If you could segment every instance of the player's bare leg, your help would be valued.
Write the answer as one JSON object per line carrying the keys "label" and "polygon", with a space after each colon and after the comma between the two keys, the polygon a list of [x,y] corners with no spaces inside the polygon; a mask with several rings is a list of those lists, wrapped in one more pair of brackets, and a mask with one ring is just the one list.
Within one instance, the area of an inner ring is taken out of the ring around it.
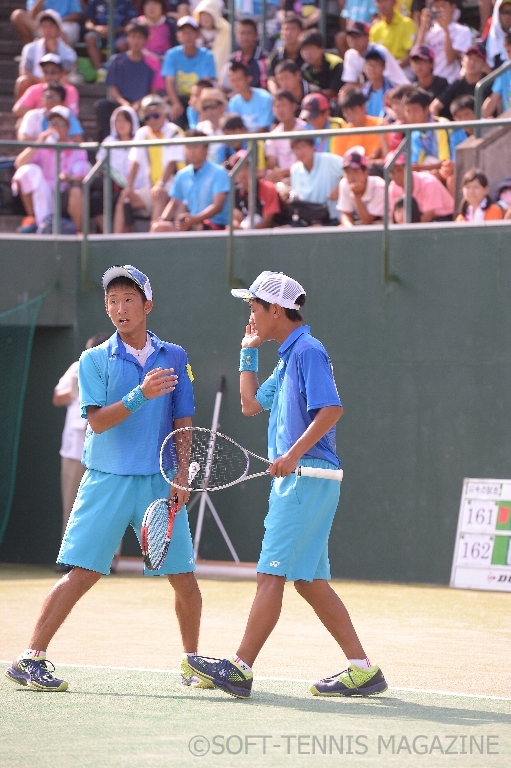
{"label": "player's bare leg", "polygon": [[194,573],[183,573],[181,574],[168,575],[168,579],[175,592],[175,610],[179,625],[181,634],[184,653],[197,652],[201,616],[202,602],[200,590]]}
{"label": "player's bare leg", "polygon": [[257,590],[247,623],[246,629],[241,643],[237,652],[237,656],[250,666],[252,666],[261,649],[276,625],[281,612],[285,577],[259,573],[257,573]]}

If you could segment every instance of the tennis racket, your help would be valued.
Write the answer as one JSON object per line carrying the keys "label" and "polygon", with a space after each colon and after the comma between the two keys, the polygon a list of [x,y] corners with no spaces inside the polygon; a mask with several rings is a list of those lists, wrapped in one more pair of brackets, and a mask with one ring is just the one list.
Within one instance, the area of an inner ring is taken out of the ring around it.
{"label": "tennis racket", "polygon": [[[213,491],[227,488],[241,482],[268,474],[268,466],[271,462],[246,449],[227,436],[219,432],[199,427],[185,427],[174,431],[165,438],[160,453],[160,467],[163,477],[177,488],[190,491]],[[337,470],[299,466],[295,470],[296,475],[341,481],[344,473],[341,469]],[[179,467],[188,466],[187,485],[180,485],[174,479]],[[251,457],[265,464],[266,468],[249,475]]]}
{"label": "tennis racket", "polygon": [[168,551],[175,519],[178,509],[177,495],[171,499],[158,499],[151,503],[144,514],[141,530],[141,546],[144,563],[149,570],[158,570],[163,563]]}

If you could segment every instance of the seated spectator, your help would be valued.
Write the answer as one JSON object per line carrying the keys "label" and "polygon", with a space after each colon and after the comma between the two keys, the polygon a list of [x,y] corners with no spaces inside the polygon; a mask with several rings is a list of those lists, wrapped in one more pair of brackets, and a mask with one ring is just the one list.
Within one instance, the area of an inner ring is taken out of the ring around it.
{"label": "seated spectator", "polygon": [[[450,159],[449,135],[448,130],[427,130],[423,131],[417,130],[411,132],[411,158],[416,170],[439,168],[442,162]],[[444,118],[432,116],[429,109],[430,101],[430,95],[421,89],[416,89],[407,96],[404,101],[404,115],[406,124],[434,123],[441,121],[448,123]]]}
{"label": "seated spectator", "polygon": [[[385,125],[386,121],[382,118],[368,116],[366,112],[364,95],[359,91],[348,88],[340,92],[339,105],[347,123],[346,128],[355,128],[376,127]],[[346,136],[339,135],[332,139],[331,150],[336,155],[344,156],[348,150],[356,146],[362,146],[369,161],[385,157],[387,153],[387,142],[384,134],[375,133],[370,134]]]}
{"label": "seated spectator", "polygon": [[258,40],[258,30],[255,21],[251,18],[243,18],[236,23],[235,30],[235,39],[237,50],[230,55],[228,61],[223,70],[219,75],[221,86],[230,94],[229,69],[232,62],[241,62],[246,66],[252,79],[251,82],[252,86],[258,88],[266,88],[267,83],[266,66],[267,53],[260,46]]}
{"label": "seated spectator", "polygon": [[[404,114],[404,101],[408,94],[416,90],[412,84],[397,86],[387,93],[387,102],[389,106],[389,120],[396,128],[405,123]],[[398,130],[394,132],[386,134],[386,140],[389,150],[395,150],[404,138],[404,134]]]}
{"label": "seated spectator", "polygon": [[448,83],[452,83],[458,76],[460,71],[460,58],[471,45],[472,41],[472,35],[470,29],[453,21],[453,16],[457,10],[457,0],[432,0],[431,6],[424,8],[421,12],[419,28],[416,41],[417,45],[427,44],[431,46],[435,53],[435,64],[433,74],[446,78]]}
{"label": "seated spectator", "polygon": [[373,22],[378,19],[378,13],[375,5],[374,0],[345,0],[341,11],[339,25],[340,31],[336,33],[334,39],[336,47],[342,57],[344,56],[348,47],[347,34],[347,26],[354,23],[360,22],[370,27]]}
{"label": "seated spectator", "polygon": [[339,182],[343,172],[342,167],[342,160],[339,156],[328,153],[316,153],[314,139],[291,139],[291,147],[297,159],[296,163],[291,167],[290,178],[292,191],[299,200],[327,206],[330,219],[328,223],[338,223],[339,219],[336,208]]}
{"label": "seated spectator", "polygon": [[315,85],[330,99],[336,98],[338,92],[342,84],[343,72],[343,62],[338,56],[325,52],[323,37],[319,32],[309,32],[304,35],[301,40],[300,53],[305,62],[302,69],[304,79]]}
{"label": "seated spectator", "polygon": [[[119,197],[114,216],[114,233],[128,232],[133,222],[134,211],[140,211],[145,216],[150,216],[152,221],[157,220],[168,202],[170,188],[179,164],[184,162],[183,145],[148,146],[132,147],[129,154],[130,168],[126,185]],[[159,95],[149,95],[142,100],[141,109],[144,117],[145,125],[137,130],[134,137],[137,140],[147,141],[176,138],[183,135],[183,131],[176,125],[167,120],[167,105]],[[135,183],[141,183],[140,187],[135,187]]]}
{"label": "seated spectator", "polygon": [[[280,38],[283,44],[275,49],[270,55],[267,60],[267,89],[274,95],[279,89],[284,88],[288,90],[285,86],[279,86],[276,76],[276,68],[284,62],[293,62],[299,72],[304,62],[300,53],[300,40],[303,28],[302,20],[297,15],[291,15],[285,17],[282,23],[280,33]],[[302,97],[297,100],[301,101]]]}
{"label": "seated spectator", "polygon": [[[455,122],[471,121],[475,119],[475,101],[473,96],[469,95],[464,95],[456,98],[451,102],[450,109]],[[473,135],[473,128],[453,128],[449,134],[449,142],[452,161],[455,161],[456,147],[470,136]]]}
{"label": "seated spectator", "polygon": [[487,58],[488,65],[493,69],[500,67],[509,57],[506,48],[505,38],[511,31],[511,0],[497,0],[494,5],[492,19],[488,34],[485,41]]}
{"label": "seated spectator", "polygon": [[448,119],[452,119],[452,113],[450,109],[451,102],[456,98],[465,95],[474,95],[476,84],[485,76],[486,64],[486,57],[484,49],[481,45],[473,45],[467,51],[462,59],[463,69],[464,75],[455,80],[438,96],[433,101],[430,106],[430,110],[433,115],[440,115]]}
{"label": "seated spectator", "polygon": [[36,2],[32,0],[27,0],[27,10],[17,9],[12,12],[10,19],[17,33],[24,45],[32,42],[37,35],[37,17],[40,12],[53,11],[59,15],[62,35],[64,42],[71,46],[78,42],[80,33],[80,24],[83,18],[83,11],[79,0],[46,0],[42,2]]}
{"label": "seated spectator", "polygon": [[149,54],[144,54],[143,49],[148,37],[148,30],[146,26],[131,22],[126,29],[126,33],[128,48],[127,52],[113,55],[110,61],[106,82],[110,89],[110,99],[100,99],[95,106],[100,126],[100,140],[107,136],[110,130],[110,118],[113,111],[119,106],[132,106],[137,112],[140,107],[142,99],[151,92],[157,90],[159,71],[159,62],[157,58]]}
{"label": "seated spectator", "polygon": [[164,0],[143,0],[142,8],[144,13],[137,18],[137,23],[144,24],[148,27],[149,34],[145,50],[157,56],[162,60],[167,50],[177,45],[177,28],[176,21],[169,12],[167,16],[166,11],[169,7],[168,3]]}
{"label": "seated spectator", "polygon": [[[257,196],[254,213],[254,229],[262,229],[274,227],[276,217],[280,217],[281,211],[280,199],[274,184],[269,179],[257,178]],[[250,191],[250,170],[251,160],[247,161],[237,173],[235,177],[236,186],[234,215],[233,216],[233,229],[250,229],[250,207],[249,203]],[[240,150],[230,158],[231,167],[234,167],[239,160],[246,156],[246,150]]]}
{"label": "seated spectator", "polygon": [[[194,144],[183,147],[188,165],[177,173],[172,186],[170,200],[159,219],[151,224],[151,232],[164,232],[196,230],[224,230],[229,222],[229,207],[228,198],[230,183],[226,169],[208,160],[208,144]],[[200,131],[188,129],[185,134],[188,137],[204,137]]]}
{"label": "seated spectator", "polygon": [[200,0],[193,13],[193,17],[199,23],[200,33],[198,44],[212,52],[214,58],[216,73],[220,74],[223,70],[228,60],[231,53],[231,25],[222,15],[222,8],[216,0]]}
{"label": "seated spectator", "polygon": [[234,94],[229,100],[228,107],[230,112],[235,113],[241,116],[248,130],[252,132],[269,131],[273,121],[272,104],[272,95],[264,89],[251,87],[251,77],[247,66],[241,62],[233,61],[229,67],[229,79],[231,90]]}
{"label": "seated spectator", "polygon": [[199,25],[192,16],[185,16],[179,19],[177,36],[180,44],[166,52],[161,71],[165,79],[167,96],[171,105],[170,116],[172,120],[183,127],[186,125],[186,112],[193,84],[204,78],[216,81],[216,69],[213,54],[203,47],[197,47],[197,41],[199,37]]}
{"label": "seated spectator", "polygon": [[[393,223],[398,224],[405,224],[406,214],[405,216],[406,197],[403,195],[397,199],[394,204],[393,217]],[[411,221],[408,223],[421,223],[421,214],[416,200],[412,196],[411,201]]]}
{"label": "seated spectator", "polygon": [[30,86],[43,81],[44,77],[40,62],[46,54],[53,54],[59,57],[64,72],[69,73],[75,68],[77,57],[75,51],[62,40],[61,35],[62,20],[57,11],[49,10],[40,13],[37,17],[37,30],[39,37],[33,42],[27,44],[23,47],[19,69],[19,76],[16,81],[14,91],[17,100]]}
{"label": "seated spectator", "polygon": [[[109,16],[108,3],[103,0],[88,0],[86,11],[85,30],[84,40],[89,59],[96,72],[96,82],[104,82],[107,75],[107,69],[104,65],[101,51],[106,51],[108,43],[109,26]],[[132,3],[128,0],[115,3],[114,16],[114,50],[118,52],[126,51],[126,42],[124,32],[125,26],[136,17],[136,12]]]}
{"label": "seated spectator", "polygon": [[[289,139],[268,139],[265,143],[267,173],[266,178],[275,183],[288,178],[291,166],[297,161],[291,147]],[[303,130],[308,126],[305,121],[295,117],[296,102],[293,95],[288,91],[277,91],[274,97],[273,110],[279,124],[272,130],[270,135],[276,133]]]}
{"label": "seated spectator", "polygon": [[203,78],[196,83],[191,87],[190,96],[186,113],[188,126],[193,129],[197,127],[197,124],[202,118],[198,110],[199,109],[200,95],[205,88],[214,88],[215,86],[213,81],[207,78]]}
{"label": "seated spectator", "polygon": [[[225,167],[230,168],[229,160],[237,151],[249,149],[246,141],[241,141],[231,138],[237,135],[249,133],[243,119],[237,114],[228,113],[221,119],[220,124],[224,135],[231,137],[227,142],[219,145],[218,158],[217,162]],[[266,165],[263,141],[257,141],[257,166],[258,174],[265,173]]]}
{"label": "seated spectator", "polygon": [[[19,231],[28,232],[43,230],[53,212],[53,199],[56,180],[56,150],[51,148],[51,142],[67,142],[71,116],[70,110],[64,106],[55,106],[48,116],[49,127],[40,134],[36,141],[42,146],[33,148],[27,147],[16,157],[15,164],[16,171],[12,179],[13,191],[19,193],[27,215]],[[60,188],[62,195],[62,216],[71,219],[77,232],[82,229],[82,218],[83,200],[82,181],[90,168],[86,151],[77,149],[65,149],[60,154]]]}
{"label": "seated spectator", "polygon": [[370,42],[379,43],[386,47],[403,68],[409,64],[409,52],[414,44],[417,33],[417,28],[413,20],[407,16],[402,16],[397,7],[397,0],[375,0],[380,19],[372,25],[369,36]]}
{"label": "seated spectator", "polygon": [[369,42],[369,34],[370,28],[368,24],[358,21],[348,23],[346,33],[348,48],[344,56],[343,69],[343,83],[361,84],[365,81],[364,75],[365,57],[369,50],[376,49],[384,58],[386,64],[382,74],[392,85],[407,84],[409,80],[403,70],[389,50],[380,44]]}
{"label": "seated spectator", "polygon": [[[234,0],[235,14],[236,21],[245,21],[247,18],[255,24],[258,32],[258,36],[262,36],[262,8],[263,0]],[[280,0],[266,0],[266,38],[271,41],[277,37],[280,22],[278,16],[279,5],[281,5]]]}
{"label": "seated spectator", "polygon": [[[198,106],[200,113],[204,118],[197,123],[197,130],[208,136],[212,136],[223,135],[223,130],[221,126],[221,122],[225,112],[227,104],[227,99],[223,91],[218,88],[204,88],[201,92]],[[220,155],[222,144],[218,143],[213,143],[209,145],[208,159],[215,163],[219,163]]]}
{"label": "seated spectator", "polygon": [[321,17],[321,10],[319,0],[284,0],[284,20],[290,15],[296,15],[301,20],[304,30],[317,29],[320,23]]}
{"label": "seated spectator", "polygon": [[436,99],[446,88],[448,85],[446,78],[433,74],[435,59],[435,53],[432,47],[426,44],[414,46],[410,52],[410,64],[411,70],[414,76],[413,83],[430,94],[432,100]]}
{"label": "seated spectator", "polygon": [[[496,114],[498,115],[510,109],[511,109],[511,69],[509,69],[497,77],[493,83],[491,89],[491,95],[484,101],[482,109],[482,118],[488,118]],[[507,33],[504,40],[505,46],[505,50],[509,60],[511,60],[511,33]],[[509,7],[511,13],[511,3]]]}
{"label": "seated spectator", "polygon": [[290,60],[285,60],[277,65],[275,69],[275,78],[280,90],[285,90],[293,94],[297,104],[295,115],[299,117],[302,102],[305,96],[311,93],[320,93],[320,89],[316,86],[303,79],[301,71],[296,63]]}
{"label": "seated spectator", "polygon": [[367,225],[381,222],[383,217],[385,194],[385,182],[380,176],[369,176],[369,163],[362,146],[355,146],[345,154],[343,159],[344,177],[340,180],[337,207],[340,213],[340,226],[349,227],[359,224]]}
{"label": "seated spectator", "polygon": [[498,196],[497,204],[502,209],[505,219],[511,219],[511,177],[506,179],[505,179],[499,184],[497,192]]}
{"label": "seated spectator", "polygon": [[384,77],[383,73],[385,66],[385,58],[378,50],[369,48],[365,56],[366,61],[364,68],[364,73],[367,79],[367,83],[362,87],[361,91],[366,99],[366,113],[368,116],[384,118],[386,114],[385,99],[385,93],[392,89],[392,84]]}
{"label": "seated spectator", "polygon": [[50,82],[60,84],[65,90],[65,104],[77,117],[79,110],[79,93],[74,85],[65,82],[65,72],[60,57],[56,54],[50,53],[43,56],[39,63],[43,74],[43,81],[35,84],[26,89],[23,94],[14,105],[12,109],[13,114],[17,117],[21,117],[30,110],[40,108],[44,106],[44,94]]}
{"label": "seated spectator", "polygon": [[[43,94],[43,107],[32,109],[25,113],[22,119],[17,132],[17,139],[20,141],[35,141],[40,134],[49,127],[48,118],[55,106],[65,106],[66,90],[59,82],[51,83],[47,84]],[[71,141],[79,143],[83,140],[83,129],[76,115],[70,109],[70,121],[68,137]]]}
{"label": "seated spectator", "polygon": [[493,203],[489,195],[489,182],[484,172],[479,169],[475,168],[469,171],[463,176],[462,183],[462,190],[463,196],[461,201],[459,214],[456,218],[456,222],[482,223],[493,220],[501,220],[505,217],[502,208],[498,205]]}
{"label": "seated spectator", "polygon": [[[330,117],[330,103],[326,96],[321,93],[310,94],[303,99],[301,106],[300,119],[304,120],[313,130],[333,130],[347,127],[343,118]],[[334,149],[336,136],[330,137],[318,137],[314,139],[315,143],[315,148],[317,152],[329,152],[335,154],[340,154]]]}
{"label": "seated spectator", "polygon": [[[421,214],[421,222],[444,221],[452,221],[454,210],[454,199],[440,180],[427,171],[412,171],[412,195],[419,207]],[[402,153],[398,158],[390,173],[391,179],[389,186],[389,216],[393,216],[395,201],[404,194],[405,182],[405,171],[406,157]],[[387,165],[395,155],[389,154],[386,159]]]}

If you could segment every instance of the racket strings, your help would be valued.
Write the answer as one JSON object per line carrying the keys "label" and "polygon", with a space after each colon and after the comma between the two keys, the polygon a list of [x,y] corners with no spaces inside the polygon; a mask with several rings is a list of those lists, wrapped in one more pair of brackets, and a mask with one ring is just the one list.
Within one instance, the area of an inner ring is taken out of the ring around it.
{"label": "racket strings", "polygon": [[145,557],[147,567],[157,570],[165,556],[167,547],[167,537],[169,513],[168,505],[165,500],[158,500],[151,505],[146,514],[146,518],[144,524],[146,530],[145,535],[145,546],[147,550]]}
{"label": "racket strings", "polygon": [[193,429],[186,436],[186,440],[180,440],[178,435],[170,447],[168,454],[170,461],[169,473],[175,474],[183,464],[186,470],[187,480],[187,489],[192,490],[201,490],[217,488],[233,484],[248,472],[249,460],[242,448],[219,434]]}

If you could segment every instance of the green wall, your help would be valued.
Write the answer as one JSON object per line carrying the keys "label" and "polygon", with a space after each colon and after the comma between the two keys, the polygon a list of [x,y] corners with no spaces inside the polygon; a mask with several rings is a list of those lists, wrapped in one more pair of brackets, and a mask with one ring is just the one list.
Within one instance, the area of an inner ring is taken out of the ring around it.
{"label": "green wall", "polygon": [[[381,277],[381,232],[366,229],[353,232],[284,231],[262,236],[251,232],[236,239],[235,275],[247,284],[263,269],[279,269],[294,275],[307,289],[306,319],[331,353],[345,413],[338,427],[338,448],[346,474],[331,541],[332,572],[339,578],[448,583],[463,476],[511,477],[511,429],[509,383],[511,379],[510,304],[507,285],[511,284],[510,227],[437,226],[405,228],[391,233],[391,268],[400,281],[383,285]],[[59,526],[58,451],[63,415],[51,406],[51,391],[63,369],[76,357],[88,336],[109,327],[98,282],[104,270],[113,263],[134,263],[151,277],[155,303],[149,326],[159,335],[186,347],[196,376],[197,425],[210,425],[217,382],[223,373],[228,379],[219,428],[257,452],[264,451],[266,416],[246,420],[240,415],[237,366],[239,343],[247,318],[247,305],[230,297],[226,276],[226,237],[215,234],[207,236],[95,239],[90,244],[88,271],[96,289],[77,290],[77,323],[68,329],[40,328],[36,334],[26,401],[15,502],[0,561],[50,562],[58,548]],[[262,532],[269,482],[260,478],[212,497],[242,560],[256,560]],[[228,552],[210,518],[206,521],[201,556],[227,560]],[[79,246],[74,242],[61,242],[58,257],[78,274]],[[270,372],[276,360],[276,343],[262,349],[260,378]],[[20,541],[21,532],[28,531],[28,550],[24,557]],[[21,279],[12,262],[6,265],[14,281]],[[41,258],[54,259],[41,245]],[[131,539],[126,550],[136,552]]]}

